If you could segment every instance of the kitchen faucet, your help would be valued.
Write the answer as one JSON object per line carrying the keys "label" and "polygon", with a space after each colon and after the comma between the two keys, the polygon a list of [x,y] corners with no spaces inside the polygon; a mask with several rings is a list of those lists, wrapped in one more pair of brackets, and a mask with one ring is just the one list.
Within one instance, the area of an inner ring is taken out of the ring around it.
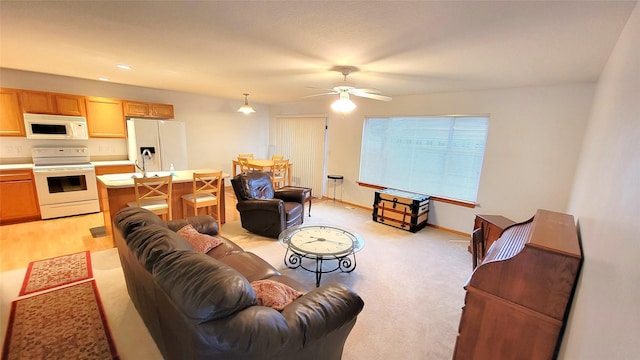
{"label": "kitchen faucet", "polygon": [[152,155],[149,149],[144,149],[142,152],[142,167],[139,166],[137,160],[135,161],[135,165],[138,169],[142,171],[143,177],[146,178],[147,176],[145,158],[149,157],[147,158],[150,160],[152,159]]}

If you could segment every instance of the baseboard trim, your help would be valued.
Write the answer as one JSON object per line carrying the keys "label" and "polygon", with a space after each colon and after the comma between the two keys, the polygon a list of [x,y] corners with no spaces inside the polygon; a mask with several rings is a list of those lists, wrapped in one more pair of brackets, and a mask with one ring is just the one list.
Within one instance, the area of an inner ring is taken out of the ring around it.
{"label": "baseboard trim", "polygon": [[[452,229],[437,225],[433,224],[427,223],[427,226],[432,227],[436,229],[452,233],[458,235],[467,237],[471,237],[471,234],[464,232]],[[351,203],[336,199],[335,202],[340,203],[344,205],[362,209],[367,210],[373,213],[373,208]],[[332,202],[335,200],[325,196],[320,199]]]}

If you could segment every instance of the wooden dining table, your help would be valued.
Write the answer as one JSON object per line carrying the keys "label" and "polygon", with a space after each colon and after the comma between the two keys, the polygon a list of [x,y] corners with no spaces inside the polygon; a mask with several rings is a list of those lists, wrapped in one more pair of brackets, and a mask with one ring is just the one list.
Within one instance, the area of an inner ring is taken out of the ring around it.
{"label": "wooden dining table", "polygon": [[[265,171],[269,171],[274,165],[274,160],[266,159],[248,159],[248,165],[250,169],[264,172]],[[237,159],[232,159],[232,169],[233,177],[237,176],[237,167],[241,166]],[[289,162],[287,166],[287,183],[291,185],[292,177],[292,164]]]}

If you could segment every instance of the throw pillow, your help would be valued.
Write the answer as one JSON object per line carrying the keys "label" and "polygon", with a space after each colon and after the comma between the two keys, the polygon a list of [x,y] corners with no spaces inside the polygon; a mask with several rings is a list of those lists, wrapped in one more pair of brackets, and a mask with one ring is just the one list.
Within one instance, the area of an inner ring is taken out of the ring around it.
{"label": "throw pillow", "polygon": [[222,244],[222,240],[216,237],[211,236],[206,234],[199,233],[191,224],[188,224],[176,232],[190,243],[196,251],[206,253],[212,249]]}
{"label": "throw pillow", "polygon": [[256,294],[257,305],[272,307],[273,309],[281,311],[288,305],[303,294],[285,284],[271,280],[258,280],[250,283]]}

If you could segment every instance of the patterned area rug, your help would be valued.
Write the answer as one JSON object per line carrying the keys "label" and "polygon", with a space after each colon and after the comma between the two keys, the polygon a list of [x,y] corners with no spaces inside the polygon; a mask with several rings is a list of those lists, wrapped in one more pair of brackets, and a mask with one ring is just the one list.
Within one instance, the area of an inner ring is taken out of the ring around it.
{"label": "patterned area rug", "polygon": [[118,359],[117,354],[98,293],[95,280],[89,281],[17,300],[12,302],[9,323],[1,359]]}
{"label": "patterned area rug", "polygon": [[92,272],[90,255],[89,251],[77,253],[31,262],[28,267],[24,282],[19,295],[21,296],[32,293],[92,278]]}

